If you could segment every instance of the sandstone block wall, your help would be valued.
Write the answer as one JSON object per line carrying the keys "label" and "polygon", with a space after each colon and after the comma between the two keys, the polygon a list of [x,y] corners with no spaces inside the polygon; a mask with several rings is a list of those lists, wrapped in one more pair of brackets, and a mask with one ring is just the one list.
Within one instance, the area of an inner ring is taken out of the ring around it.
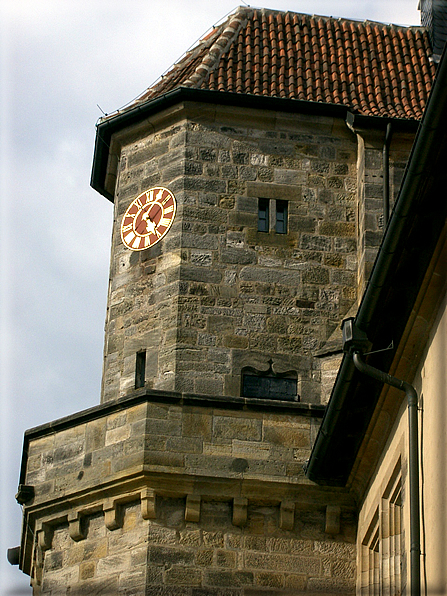
{"label": "sandstone block wall", "polygon": [[[359,131],[357,135],[358,143],[358,161],[357,170],[358,194],[357,237],[358,272],[358,295],[360,299],[365,289],[372,270],[385,228],[383,214],[383,194],[384,190],[383,177],[383,152],[384,134],[376,131]],[[389,195],[389,214],[391,214],[400,186],[413,141],[413,135],[395,134],[390,149]]]}
{"label": "sandstone block wall", "polygon": [[93,594],[197,594],[202,593],[253,596],[262,588],[269,588],[279,595],[297,587],[306,592],[342,589],[350,594],[354,584],[354,562],[355,522],[352,502],[344,492],[320,489],[305,479],[303,469],[318,427],[321,409],[275,402],[255,407],[254,400],[234,400],[234,404],[205,404],[204,397],[139,393],[131,398],[98,407],[29,432],[25,454],[23,483],[34,488],[34,497],[24,505],[25,527],[21,567],[30,575],[37,594]]}
{"label": "sandstone block wall", "polygon": [[[356,508],[346,491],[319,487],[306,480],[304,471],[341,357],[337,327],[355,302],[367,279],[382,234],[380,142],[351,134],[343,122],[327,118],[185,104],[113,139],[119,157],[105,343],[102,405],[27,433],[21,482],[35,495],[25,501],[21,569],[30,574],[36,594],[130,594],[238,596],[354,593]],[[173,191],[179,204],[176,219],[166,238],[149,250],[134,253],[124,248],[119,235],[121,219],[131,200],[152,186],[164,186]],[[298,394],[293,402],[240,397],[242,375],[246,370],[296,377]],[[257,231],[258,198],[269,200],[273,212],[278,199],[288,201],[288,234]],[[392,158],[394,183],[400,176],[408,150],[408,139],[396,144]],[[136,357],[145,350],[145,387],[135,391]]]}
{"label": "sandstone block wall", "polygon": [[[273,483],[309,484],[304,475],[303,466],[307,460],[318,429],[322,409],[311,409],[283,402],[270,404],[270,408],[263,410],[254,399],[214,402],[208,405],[206,399],[192,396],[149,394],[156,402],[147,401],[143,391],[117,410],[99,417],[94,412],[103,410],[94,407],[90,419],[82,424],[76,422],[81,415],[73,416],[74,423],[56,433],[42,433],[29,444],[25,483],[34,487],[34,504],[66,497],[71,494],[111,485],[132,472],[138,474],[169,475],[169,483],[177,475],[179,484],[184,476],[218,478],[230,481],[226,491],[230,497],[234,492],[233,481],[252,482],[258,496],[261,489],[255,482],[269,482],[269,494]],[[132,405],[135,399],[143,402]]]}
{"label": "sandstone block wall", "polygon": [[[356,192],[356,139],[343,123],[330,118],[187,105],[175,124],[146,127],[120,140],[121,146],[106,334],[103,400],[115,399],[135,388],[135,352],[147,349],[146,381],[149,388],[231,396],[241,395],[241,372],[247,365],[266,372],[272,359],[272,373],[292,372],[297,378],[299,399],[312,404],[320,401],[320,364],[312,355],[322,347],[357,297]],[[130,201],[147,188],[158,185],[169,187],[177,196],[178,208],[175,223],[163,242],[141,253],[133,253],[122,246],[119,235],[120,220]],[[258,198],[289,201],[289,234],[257,232]]]}
{"label": "sandstone block wall", "polygon": [[54,531],[51,549],[46,551],[43,569],[42,591],[46,594],[122,594],[174,596],[197,596],[205,594],[212,596],[246,596],[294,594],[354,594],[355,560],[355,547],[352,541],[353,532],[334,541],[324,534],[324,515],[300,513],[291,531],[282,531],[278,525],[278,509],[265,505],[249,506],[247,526],[239,529],[232,524],[232,511],[229,503],[215,501],[203,503],[200,522],[184,522],[185,500],[161,499],[157,502],[157,518],[153,520],[142,519],[139,503],[129,503],[123,509],[122,527],[112,531],[106,528],[100,515],[89,517],[87,538],[77,543],[73,543],[66,525],[60,525]]}

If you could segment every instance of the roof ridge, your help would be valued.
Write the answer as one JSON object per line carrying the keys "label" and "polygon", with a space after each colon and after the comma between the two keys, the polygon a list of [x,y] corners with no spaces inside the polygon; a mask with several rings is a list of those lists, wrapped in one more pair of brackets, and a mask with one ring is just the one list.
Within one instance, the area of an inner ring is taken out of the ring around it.
{"label": "roof ridge", "polygon": [[191,76],[182,83],[182,86],[193,87],[199,87],[204,78],[213,70],[218,63],[222,55],[228,48],[234,39],[238,34],[241,28],[248,19],[250,13],[254,13],[252,8],[248,7],[239,6],[235,12],[229,16],[226,22],[221,27],[222,31],[211,46],[201,62],[195,69]]}
{"label": "roof ridge", "polygon": [[417,25],[397,23],[367,19],[338,16],[315,13],[303,12],[292,10],[273,9],[262,7],[257,8],[253,6],[253,10],[258,10],[265,14],[270,13],[275,14],[279,13],[284,14],[289,14],[307,18],[322,19],[325,21],[333,21],[351,23],[358,25],[363,25],[366,23],[373,25],[378,25],[387,27],[391,27],[408,30],[409,29],[416,30],[414,29],[426,30],[426,27],[421,24]]}

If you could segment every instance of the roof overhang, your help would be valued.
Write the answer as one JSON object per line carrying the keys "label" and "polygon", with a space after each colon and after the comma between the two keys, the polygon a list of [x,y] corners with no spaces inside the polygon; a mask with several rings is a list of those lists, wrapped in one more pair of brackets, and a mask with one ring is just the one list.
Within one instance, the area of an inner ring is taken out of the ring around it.
{"label": "roof overhang", "polygon": [[[351,114],[348,107],[340,104],[333,104],[321,102],[313,102],[293,99],[214,91],[184,87],[179,87],[165,94],[129,108],[112,116],[103,119],[97,124],[91,179],[91,186],[108,199],[113,202],[114,198],[111,185],[107,183],[108,170],[113,157],[110,153],[113,135],[138,124],[160,112],[182,102],[186,101],[264,110],[269,110],[288,113],[296,113],[329,116],[347,120],[349,115],[349,124],[364,128],[385,129],[390,119],[381,117],[364,116],[360,114]],[[418,121],[402,119],[392,119],[394,130],[415,131],[418,125]]]}
{"label": "roof overhang", "polygon": [[[412,150],[396,205],[386,230],[374,267],[355,320],[357,327],[366,333],[373,346],[373,351],[385,348],[393,341],[396,349],[366,356],[367,363],[388,373],[396,365],[396,355],[401,351],[412,315],[424,289],[424,281],[441,248],[447,214],[447,59],[441,61],[428,104]],[[351,356],[346,354],[343,358],[328,406],[307,467],[307,477],[321,485],[345,486],[348,482],[371,421],[376,413],[383,385],[363,375],[355,368]],[[412,382],[411,368],[406,372],[411,378],[403,379]]]}

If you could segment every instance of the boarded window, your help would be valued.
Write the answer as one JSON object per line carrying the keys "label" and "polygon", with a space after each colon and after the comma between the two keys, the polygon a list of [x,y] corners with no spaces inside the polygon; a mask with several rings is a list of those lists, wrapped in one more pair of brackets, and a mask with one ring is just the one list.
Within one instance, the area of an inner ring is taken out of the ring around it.
{"label": "boarded window", "polygon": [[288,202],[284,200],[278,200],[259,198],[258,201],[258,232],[266,232],[273,231],[279,234],[287,234],[288,230]]}
{"label": "boarded window", "polygon": [[297,393],[297,376],[296,371],[290,371],[282,373],[276,373],[273,369],[273,360],[268,361],[269,367],[265,372],[252,367],[244,367],[241,372],[242,374],[242,382],[241,393],[243,397],[254,397],[268,399],[290,400],[299,401],[299,397]]}
{"label": "boarded window", "polygon": [[285,400],[297,400],[297,380],[289,378],[263,377],[247,374],[243,375],[243,397],[254,397]]}

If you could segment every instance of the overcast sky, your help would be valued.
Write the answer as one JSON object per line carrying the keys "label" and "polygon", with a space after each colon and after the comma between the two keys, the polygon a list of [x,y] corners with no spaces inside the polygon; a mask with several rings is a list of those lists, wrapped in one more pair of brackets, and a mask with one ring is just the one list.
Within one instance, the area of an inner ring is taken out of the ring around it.
{"label": "overcast sky", "polygon": [[[112,214],[112,204],[89,187],[96,122],[102,112],[111,113],[141,94],[207,31],[237,7],[237,0],[162,0],[3,0],[0,4],[0,282],[0,392],[0,596],[30,593],[28,577],[6,562],[6,549],[20,543],[21,510],[15,501],[21,457],[23,433],[27,429],[99,404]],[[419,25],[418,0],[273,0],[264,5],[268,8],[408,25]]]}

